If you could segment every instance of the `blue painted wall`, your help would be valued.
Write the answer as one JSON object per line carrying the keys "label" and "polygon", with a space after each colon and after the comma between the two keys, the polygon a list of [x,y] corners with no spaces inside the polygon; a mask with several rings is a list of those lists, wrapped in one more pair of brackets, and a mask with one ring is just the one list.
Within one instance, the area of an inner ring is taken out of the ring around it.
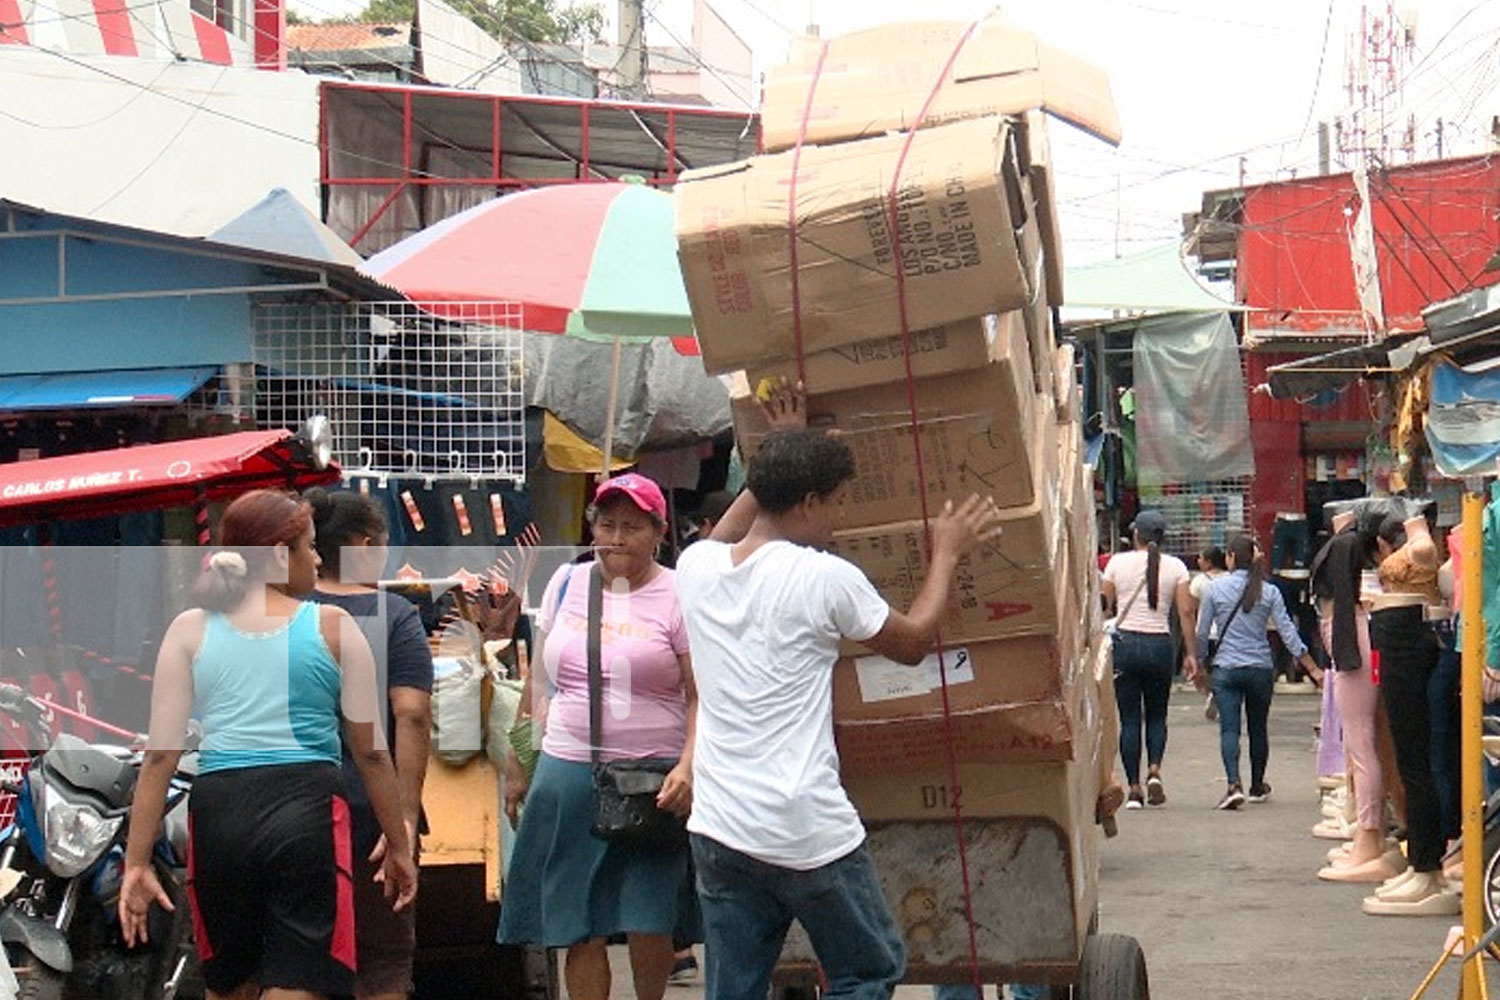
{"label": "blue painted wall", "polygon": [[[252,332],[250,296],[246,293],[169,295],[157,298],[10,305],[4,301],[59,294],[58,228],[80,229],[80,221],[43,215],[17,217],[35,237],[0,239],[0,375],[248,362],[251,356]],[[66,292],[74,295],[268,285],[310,280],[304,273],[197,253],[190,248],[138,246],[69,235],[66,239]]]}

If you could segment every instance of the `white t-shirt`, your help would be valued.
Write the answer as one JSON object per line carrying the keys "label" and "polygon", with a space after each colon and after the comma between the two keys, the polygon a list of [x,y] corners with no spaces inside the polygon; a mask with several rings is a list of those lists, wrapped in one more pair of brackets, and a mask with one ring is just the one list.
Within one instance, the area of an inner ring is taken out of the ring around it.
{"label": "white t-shirt", "polygon": [[863,843],[865,831],[841,784],[832,723],[832,673],[841,636],[864,641],[883,628],[890,609],[863,573],[849,562],[827,553],[784,541],[763,544],[738,566],[731,564],[731,545],[703,540],[685,549],[677,565],[677,580],[699,697],[694,762],[694,801],[688,829],[763,862],[796,870],[809,870],[839,859]]}
{"label": "white t-shirt", "polygon": [[1142,585],[1147,573],[1148,554],[1144,549],[1114,554],[1104,568],[1104,579],[1114,584],[1118,628],[1123,631],[1154,634],[1167,634],[1169,630],[1168,616],[1174,603],[1177,585],[1190,577],[1184,562],[1173,555],[1161,554],[1158,575],[1158,601],[1155,610],[1150,607],[1149,597]]}

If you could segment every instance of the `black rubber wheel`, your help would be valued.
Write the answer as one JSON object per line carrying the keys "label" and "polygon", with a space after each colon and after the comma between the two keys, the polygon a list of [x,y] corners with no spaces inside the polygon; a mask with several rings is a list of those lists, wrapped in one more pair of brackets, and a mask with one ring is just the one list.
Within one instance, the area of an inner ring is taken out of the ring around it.
{"label": "black rubber wheel", "polygon": [[1086,939],[1081,957],[1079,985],[1074,994],[1076,1000],[1149,1000],[1149,987],[1144,955],[1137,940],[1127,935],[1111,934],[1095,934]]}

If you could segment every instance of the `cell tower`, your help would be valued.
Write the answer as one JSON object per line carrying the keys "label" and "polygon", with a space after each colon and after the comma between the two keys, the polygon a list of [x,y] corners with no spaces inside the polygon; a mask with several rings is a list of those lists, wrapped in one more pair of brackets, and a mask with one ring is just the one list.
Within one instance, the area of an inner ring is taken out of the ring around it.
{"label": "cell tower", "polygon": [[1415,48],[1416,14],[1409,11],[1398,17],[1394,3],[1388,1],[1383,7],[1361,6],[1358,31],[1350,37],[1346,54],[1345,87],[1349,113],[1334,120],[1340,166],[1346,169],[1360,164],[1370,168],[1391,164],[1402,154],[1409,163],[1416,157],[1416,125],[1414,116],[1405,111],[1405,85]]}

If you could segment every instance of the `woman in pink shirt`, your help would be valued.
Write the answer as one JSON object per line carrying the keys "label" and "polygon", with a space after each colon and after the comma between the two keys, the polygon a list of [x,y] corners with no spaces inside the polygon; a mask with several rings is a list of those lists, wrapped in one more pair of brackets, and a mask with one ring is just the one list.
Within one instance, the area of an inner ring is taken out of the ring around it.
{"label": "woman in pink shirt", "polygon": [[[1139,809],[1146,803],[1162,805],[1166,800],[1161,768],[1167,741],[1167,712],[1175,666],[1175,653],[1169,617],[1174,604],[1184,625],[1181,631],[1186,648],[1185,665],[1189,679],[1196,677],[1197,665],[1188,569],[1179,558],[1160,552],[1168,527],[1164,516],[1157,510],[1143,510],[1132,525],[1134,549],[1113,555],[1104,570],[1101,589],[1106,604],[1116,618],[1116,637],[1114,641],[1114,681],[1120,724],[1120,752],[1130,787],[1126,809]],[[1139,776],[1143,728],[1148,770],[1144,790]]]}
{"label": "woman in pink shirt", "polygon": [[[529,783],[513,750],[508,757],[504,804],[513,824],[525,801],[507,879],[498,938],[501,943],[566,948],[564,972],[568,995],[576,1000],[602,1000],[608,996],[611,978],[605,943],[621,933],[628,941],[636,998],[661,1000],[674,959],[672,939],[680,905],[691,905],[691,894],[685,892],[688,849],[634,848],[598,839],[591,834],[592,796],[588,668],[588,601],[590,574],[601,571],[604,591],[600,661],[604,688],[599,760],[675,759],[658,798],[660,807],[685,817],[691,809],[693,737],[697,698],[673,572],[655,561],[667,527],[667,504],[657,484],[638,474],[625,474],[600,485],[590,515],[598,563],[566,566],[553,577],[543,596],[538,622],[541,669],[550,690],[536,771]],[[532,704],[530,690],[523,693],[522,713]]]}

